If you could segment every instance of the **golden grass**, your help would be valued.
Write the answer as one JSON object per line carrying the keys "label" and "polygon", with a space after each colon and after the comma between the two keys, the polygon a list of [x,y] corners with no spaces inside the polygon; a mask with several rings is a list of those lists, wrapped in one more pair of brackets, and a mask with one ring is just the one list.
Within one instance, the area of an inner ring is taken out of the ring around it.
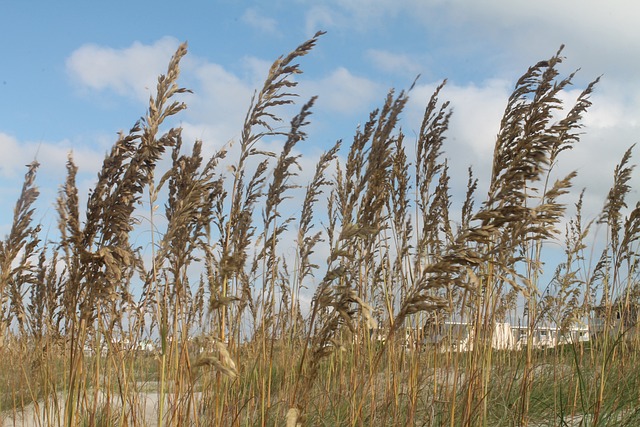
{"label": "golden grass", "polygon": [[[547,292],[541,290],[545,243],[557,239],[575,172],[553,181],[553,169],[566,151],[579,142],[581,122],[597,80],[587,86],[572,107],[564,107],[558,95],[572,82],[573,74],[559,79],[560,52],[528,69],[516,84],[505,110],[495,147],[492,175],[487,196],[476,209],[476,183],[471,169],[460,218],[451,218],[450,175],[444,154],[451,110],[439,99],[444,81],[429,100],[417,139],[409,142],[398,126],[411,92],[389,92],[381,108],[372,112],[341,156],[341,140],[320,157],[312,180],[302,189],[296,179],[300,162],[295,147],[307,139],[305,130],[316,98],[306,101],[283,132],[280,106],[294,104],[298,59],[309,53],[323,33],[319,34],[274,62],[262,88],[253,97],[241,131],[238,155],[229,171],[223,167],[225,148],[205,160],[200,140],[186,154],[180,128],[163,129],[165,121],[187,107],[180,101],[179,64],[187,51],[183,44],[172,58],[143,119],[119,137],[104,162],[83,218],[79,212],[75,165],[71,156],[57,202],[59,236],[56,242],[42,242],[33,220],[37,163],[29,165],[9,236],[0,245],[0,409],[6,425],[28,407],[37,425],[288,425],[566,425],[588,421],[589,425],[631,425],[638,420],[637,330],[640,203],[623,217],[631,187],[631,149],[624,154],[598,222],[607,226],[607,241],[597,264],[590,266],[591,223],[582,219],[582,195],[565,232],[566,259],[557,268]],[[583,320],[592,326],[592,341],[538,349],[533,334],[540,325],[553,325],[565,332]],[[506,350],[492,347],[495,325],[505,321],[519,300],[525,302],[525,339],[519,347]],[[153,259],[146,264],[132,236],[141,230],[141,214],[147,218]],[[448,320],[469,322],[473,339],[462,352],[453,350],[457,339]],[[259,150],[262,138],[280,138],[285,142],[279,154]],[[303,191],[298,216],[288,214],[284,201]],[[299,301],[318,275],[309,313]],[[314,254],[324,244],[329,258],[320,266]],[[170,157],[170,168],[157,172],[161,159]],[[437,330],[445,331],[442,342],[432,340]],[[150,394],[157,406],[146,410]]]}

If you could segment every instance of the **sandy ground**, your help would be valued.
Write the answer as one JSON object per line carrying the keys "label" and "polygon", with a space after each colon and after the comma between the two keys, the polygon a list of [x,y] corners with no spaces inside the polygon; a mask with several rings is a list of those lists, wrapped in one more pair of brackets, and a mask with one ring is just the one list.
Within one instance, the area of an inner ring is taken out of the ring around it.
{"label": "sandy ground", "polygon": [[[14,414],[6,412],[0,414],[0,427],[39,427],[64,426],[64,397],[59,395],[58,402],[58,411],[55,411],[53,403],[49,405],[49,410],[47,414],[45,406],[42,401],[35,404],[26,405],[23,411]],[[137,425],[143,425],[149,427],[157,427],[157,417],[159,396],[157,392],[143,392],[137,394],[137,407],[135,412],[137,416],[141,418],[134,423]],[[583,425],[584,421],[583,416],[576,416],[565,419],[565,425],[573,427]],[[533,427],[553,426],[557,425],[557,420],[552,420],[547,423],[533,422],[529,425]],[[106,398],[103,394],[99,396],[99,405],[104,405]],[[120,407],[119,403],[114,402],[112,408],[116,409]],[[453,379],[446,376],[445,383]],[[200,398],[200,393],[196,393],[196,398]],[[168,408],[169,403],[167,400],[166,404]],[[134,424],[131,420],[129,424]]]}
{"label": "sandy ground", "polygon": [[[57,411],[54,402],[50,402],[47,409],[43,402],[28,405],[24,407],[22,411],[16,413],[6,412],[0,414],[0,427],[9,427],[13,426],[28,427],[37,427],[64,426],[64,420],[63,419],[65,407],[64,396],[58,396]],[[140,417],[142,421],[138,420],[135,424],[151,427],[157,427],[157,419],[159,395],[155,392],[151,393],[139,393],[137,399],[136,416]],[[101,393],[98,405],[103,407],[106,400],[105,396]],[[120,407],[119,403],[114,402],[112,408],[116,410]]]}

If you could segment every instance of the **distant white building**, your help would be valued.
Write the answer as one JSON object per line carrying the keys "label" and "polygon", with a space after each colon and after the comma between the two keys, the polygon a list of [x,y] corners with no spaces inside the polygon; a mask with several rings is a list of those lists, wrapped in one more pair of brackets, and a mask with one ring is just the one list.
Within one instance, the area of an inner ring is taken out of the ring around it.
{"label": "distant white building", "polygon": [[616,337],[621,335],[627,340],[636,339],[640,334],[640,304],[633,302],[627,303],[619,300],[612,303],[600,305],[593,308],[593,316],[590,320],[591,331],[592,337],[598,337],[607,334],[611,337]]}
{"label": "distant white building", "polygon": [[[590,332],[588,326],[575,326],[563,331],[559,327],[543,325],[535,327],[531,333],[531,339],[529,340],[530,330],[528,326],[513,326],[507,322],[500,322],[495,324],[491,336],[491,348],[498,350],[523,350],[530,341],[533,348],[550,348],[560,345],[590,341]],[[472,351],[474,347],[476,330],[474,323],[459,321],[445,321],[440,323],[428,325],[423,328],[414,328],[408,327],[404,329],[404,337],[400,331],[395,337],[401,340],[405,348],[410,349],[418,348],[423,345],[434,346],[441,352],[463,352]],[[385,343],[388,331],[382,328],[369,329],[369,339],[374,342]],[[354,335],[353,342],[358,343],[358,337]]]}
{"label": "distant white building", "polygon": [[[469,351],[473,350],[475,339],[475,328],[473,323],[467,322],[457,322],[447,321],[435,327],[426,328],[426,341],[438,346],[441,351]],[[589,327],[575,327],[563,332],[559,328],[550,326],[537,326],[532,332],[531,341],[533,348],[550,348],[558,345],[589,341]],[[491,335],[491,347],[497,350],[520,350],[526,347],[529,341],[529,327],[513,326],[509,323],[496,323]]]}
{"label": "distant white building", "polygon": [[[578,343],[579,342],[588,342],[590,339],[589,328],[586,326],[575,326],[564,331],[557,327],[548,326],[536,326],[533,331],[531,341],[534,348],[550,348],[558,345]],[[511,327],[516,338],[516,349],[524,348],[528,342],[529,326],[520,326],[516,327]]]}

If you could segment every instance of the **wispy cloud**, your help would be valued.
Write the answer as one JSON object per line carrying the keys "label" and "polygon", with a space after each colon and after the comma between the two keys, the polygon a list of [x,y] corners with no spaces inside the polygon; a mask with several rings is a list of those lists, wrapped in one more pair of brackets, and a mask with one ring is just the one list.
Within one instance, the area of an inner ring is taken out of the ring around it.
{"label": "wispy cloud", "polygon": [[[66,165],[70,152],[78,168],[77,185],[79,189],[80,207],[85,206],[86,198],[90,188],[95,184],[97,173],[104,159],[105,152],[102,144],[91,146],[80,145],[68,140],[54,141],[25,141],[11,135],[0,132],[0,151],[4,154],[0,159],[0,177],[4,183],[0,191],[0,204],[6,207],[13,206],[18,199],[24,176],[27,170],[26,165],[34,161],[38,161],[40,165],[37,172],[36,185],[41,193],[36,203],[35,219],[43,223],[44,228],[55,227],[56,218],[53,212],[53,205],[60,187],[64,182],[66,175]],[[0,211],[0,235],[9,230],[11,208]]]}
{"label": "wispy cloud", "polygon": [[305,33],[309,38],[318,31],[326,31],[337,26],[346,25],[348,21],[341,16],[338,11],[333,8],[323,5],[315,5],[306,12],[305,19]]}
{"label": "wispy cloud", "polygon": [[0,132],[0,151],[4,154],[0,159],[0,177],[12,179],[16,178],[21,179],[25,170],[24,166],[34,160],[41,163],[40,171],[49,174],[56,174],[60,176],[64,176],[66,162],[69,153],[73,153],[74,159],[82,166],[85,171],[97,171],[102,162],[105,152],[101,151],[101,147],[74,146],[69,140],[55,141],[22,141],[11,135]]}
{"label": "wispy cloud", "polygon": [[421,72],[421,67],[409,54],[397,53],[384,50],[371,49],[366,52],[367,59],[377,68],[387,73],[400,75],[406,77],[414,77]]}
{"label": "wispy cloud", "polygon": [[268,34],[278,34],[278,23],[275,19],[265,16],[255,8],[246,9],[241,18],[243,22],[251,27]]}

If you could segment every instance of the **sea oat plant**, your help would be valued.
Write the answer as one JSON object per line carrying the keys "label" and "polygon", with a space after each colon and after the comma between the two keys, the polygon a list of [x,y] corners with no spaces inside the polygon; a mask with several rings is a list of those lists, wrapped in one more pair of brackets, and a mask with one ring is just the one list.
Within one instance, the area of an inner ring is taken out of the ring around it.
{"label": "sea oat plant", "polygon": [[[323,33],[319,33],[273,63],[263,85],[253,96],[237,142],[208,150],[207,141],[187,142],[171,122],[187,106],[177,98],[189,92],[178,85],[179,65],[187,50],[181,44],[161,77],[144,118],[119,137],[105,159],[83,212],[76,183],[78,168],[69,155],[66,178],[57,198],[58,235],[42,238],[34,217],[36,162],[29,165],[10,232],[0,246],[0,418],[16,424],[31,406],[38,425],[198,425],[528,425],[553,424],[633,425],[637,420],[637,319],[640,305],[638,254],[640,206],[628,208],[633,182],[630,149],[623,157],[599,219],[584,218],[582,193],[578,196],[575,215],[565,223],[564,256],[548,286],[540,282],[550,264],[548,244],[557,241],[575,173],[558,176],[556,166],[577,142],[596,80],[567,109],[560,100],[575,76],[560,78],[561,52],[533,66],[516,82],[496,136],[492,174],[486,199],[476,203],[478,182],[469,168],[466,194],[451,194],[458,176],[445,157],[452,105],[439,99],[447,92],[444,81],[429,98],[415,140],[406,135],[402,116],[414,91],[390,91],[346,145],[341,139],[318,158],[311,182],[301,182],[300,167],[316,97],[303,101],[284,127],[286,113],[293,111],[300,68],[298,60],[311,51]],[[551,349],[539,349],[534,335],[542,326],[555,325],[562,334],[581,322],[592,328],[591,341],[566,341]],[[512,317],[524,321],[523,338],[510,346],[496,347],[497,328]],[[591,243],[596,227],[606,227],[606,243]],[[456,325],[469,327],[466,337],[455,330]],[[589,255],[596,247],[600,255],[593,264]],[[326,262],[317,260],[326,251]]]}

